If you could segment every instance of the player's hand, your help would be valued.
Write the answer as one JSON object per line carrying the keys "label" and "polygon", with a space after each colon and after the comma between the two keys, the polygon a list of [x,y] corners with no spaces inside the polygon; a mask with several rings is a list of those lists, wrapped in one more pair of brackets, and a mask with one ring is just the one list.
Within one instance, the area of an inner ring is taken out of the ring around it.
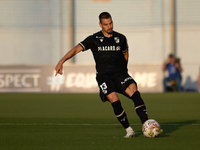
{"label": "player's hand", "polygon": [[63,64],[59,62],[56,66],[55,69],[56,73],[55,74],[56,77],[57,75],[58,74],[62,75],[63,73],[62,69],[63,71]]}

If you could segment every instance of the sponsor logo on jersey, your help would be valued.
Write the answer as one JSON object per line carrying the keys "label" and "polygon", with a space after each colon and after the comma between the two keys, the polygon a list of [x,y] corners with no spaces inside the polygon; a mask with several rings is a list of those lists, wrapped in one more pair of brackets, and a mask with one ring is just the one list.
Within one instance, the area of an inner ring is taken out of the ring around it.
{"label": "sponsor logo on jersey", "polygon": [[96,38],[105,38],[101,36],[100,36],[96,36]]}
{"label": "sponsor logo on jersey", "polygon": [[128,80],[132,80],[132,77],[126,77],[128,78],[124,79],[125,80],[121,82],[122,85],[126,83]]}
{"label": "sponsor logo on jersey", "polygon": [[98,49],[98,51],[120,51],[121,49],[121,47],[119,46],[99,46]]}
{"label": "sponsor logo on jersey", "polygon": [[102,42],[103,42],[104,37],[98,36],[95,37],[98,39]]}

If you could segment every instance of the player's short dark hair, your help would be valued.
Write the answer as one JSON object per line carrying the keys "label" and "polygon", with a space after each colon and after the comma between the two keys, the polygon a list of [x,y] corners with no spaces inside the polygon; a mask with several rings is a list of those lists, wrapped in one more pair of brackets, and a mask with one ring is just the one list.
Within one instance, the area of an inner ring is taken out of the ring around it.
{"label": "player's short dark hair", "polygon": [[99,16],[99,22],[101,22],[101,19],[107,19],[111,18],[111,15],[107,12],[102,12]]}

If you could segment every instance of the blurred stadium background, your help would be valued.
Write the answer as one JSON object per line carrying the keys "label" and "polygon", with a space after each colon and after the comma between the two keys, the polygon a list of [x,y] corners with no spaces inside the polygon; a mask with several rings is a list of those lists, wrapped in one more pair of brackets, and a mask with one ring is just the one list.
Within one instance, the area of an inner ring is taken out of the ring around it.
{"label": "blurred stadium background", "polygon": [[197,77],[199,74],[200,58],[200,0],[117,0],[0,0],[0,92],[97,92],[97,88],[95,80],[94,61],[90,51],[78,54],[73,60],[66,63],[65,68],[65,75],[55,78],[53,74],[54,68],[57,63],[66,52],[89,35],[100,30],[98,23],[98,15],[103,11],[107,11],[111,13],[114,23],[114,30],[122,33],[127,36],[130,51],[129,66],[129,70],[140,86],[142,92],[162,92],[162,85],[163,73],[161,70],[161,65],[169,53],[173,53],[180,58],[184,70],[182,84],[185,89],[192,89],[198,92]]}

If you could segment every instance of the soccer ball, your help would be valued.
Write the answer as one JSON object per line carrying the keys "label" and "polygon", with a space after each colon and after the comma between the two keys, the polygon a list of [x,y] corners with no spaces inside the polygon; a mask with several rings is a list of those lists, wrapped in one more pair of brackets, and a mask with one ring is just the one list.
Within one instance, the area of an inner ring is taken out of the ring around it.
{"label": "soccer ball", "polygon": [[150,119],[146,121],[145,122],[142,127],[142,131],[144,136],[149,138],[153,138],[159,135],[160,133],[160,129],[161,131],[159,123],[153,119]]}

